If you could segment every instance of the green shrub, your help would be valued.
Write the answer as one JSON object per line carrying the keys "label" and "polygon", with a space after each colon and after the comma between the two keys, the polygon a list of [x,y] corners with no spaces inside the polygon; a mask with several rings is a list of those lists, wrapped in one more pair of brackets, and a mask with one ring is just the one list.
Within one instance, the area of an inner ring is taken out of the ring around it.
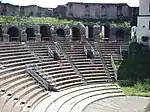
{"label": "green shrub", "polygon": [[150,55],[149,48],[147,46],[140,44],[134,43],[130,45],[130,49],[129,53],[130,51],[128,58],[123,60],[118,70],[118,78],[121,80],[130,80],[137,81],[141,80],[142,81],[146,79],[150,79],[150,66],[149,68],[150,60]]}
{"label": "green shrub", "polygon": [[146,92],[150,91],[150,81],[146,82],[148,81],[144,82],[137,82],[134,86],[134,88],[142,92]]}

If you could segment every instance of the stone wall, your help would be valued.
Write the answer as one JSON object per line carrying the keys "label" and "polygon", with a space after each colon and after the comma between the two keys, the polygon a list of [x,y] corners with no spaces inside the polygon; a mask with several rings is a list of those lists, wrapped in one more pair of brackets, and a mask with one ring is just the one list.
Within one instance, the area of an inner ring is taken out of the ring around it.
{"label": "stone wall", "polygon": [[0,12],[1,15],[10,16],[14,16],[19,14],[19,6],[15,5],[7,4],[0,4],[0,10],[1,14]]}

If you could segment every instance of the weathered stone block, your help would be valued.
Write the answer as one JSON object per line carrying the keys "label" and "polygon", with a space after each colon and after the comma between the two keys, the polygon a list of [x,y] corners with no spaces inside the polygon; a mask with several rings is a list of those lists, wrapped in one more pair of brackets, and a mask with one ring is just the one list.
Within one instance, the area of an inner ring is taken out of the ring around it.
{"label": "weathered stone block", "polygon": [[21,34],[21,40],[22,42],[26,42],[27,40],[27,34]]}
{"label": "weathered stone block", "polygon": [[3,42],[9,42],[10,38],[9,40],[9,35],[7,34],[3,34]]}

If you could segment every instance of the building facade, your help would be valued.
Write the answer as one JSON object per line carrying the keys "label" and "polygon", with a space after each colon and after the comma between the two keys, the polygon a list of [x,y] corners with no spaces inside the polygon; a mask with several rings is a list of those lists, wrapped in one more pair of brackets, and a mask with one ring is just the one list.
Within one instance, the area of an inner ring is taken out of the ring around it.
{"label": "building facade", "polygon": [[132,20],[134,16],[137,16],[138,11],[138,7],[131,7],[127,4],[121,3],[123,4],[115,4],[109,3],[105,4],[99,3],[87,3],[69,2],[65,5],[59,5],[55,8],[43,8],[35,5],[23,6],[12,5],[7,3],[1,3],[0,1],[0,15],[9,16],[13,16],[17,15],[24,16],[43,17],[53,17],[66,18],[70,18],[89,19],[98,19],[96,20],[105,19],[116,20],[120,19],[127,20]]}
{"label": "building facade", "polygon": [[93,3],[82,3],[70,2],[66,4],[67,9],[66,16],[70,18],[79,18],[84,19],[82,18],[86,19],[88,18],[95,19],[122,19],[122,18],[126,19],[130,19],[130,7],[126,4],[109,4]]}
{"label": "building facade", "polygon": [[140,0],[140,6],[138,19],[137,32],[137,42],[140,43],[148,44],[150,47],[150,0]]}

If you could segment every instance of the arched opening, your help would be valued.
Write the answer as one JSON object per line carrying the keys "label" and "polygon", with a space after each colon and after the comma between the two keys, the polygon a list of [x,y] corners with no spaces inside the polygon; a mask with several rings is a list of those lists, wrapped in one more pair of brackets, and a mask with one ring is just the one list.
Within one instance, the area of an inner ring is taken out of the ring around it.
{"label": "arched opening", "polygon": [[118,29],[116,32],[116,40],[119,41],[123,41],[124,39],[124,31],[122,29]]}
{"label": "arched opening", "polygon": [[104,37],[105,39],[109,39],[110,37],[110,27],[105,25],[104,28]]}
{"label": "arched opening", "polygon": [[88,36],[89,40],[93,40],[94,38],[94,28],[92,26],[88,26]]}
{"label": "arched opening", "polygon": [[76,41],[81,40],[81,36],[80,31],[77,27],[72,27],[72,35],[73,41]]}
{"label": "arched opening", "polygon": [[106,16],[107,14],[107,10],[105,6],[102,6],[101,9],[101,16]]}
{"label": "arched opening", "polygon": [[9,41],[19,41],[19,32],[18,28],[14,27],[10,27],[12,28],[9,28],[7,34],[9,34],[9,38],[10,36]]}
{"label": "arched opening", "polygon": [[44,41],[49,41],[51,36],[51,34],[50,29],[46,26],[40,26],[41,40]]}
{"label": "arched opening", "polygon": [[27,40],[34,40],[36,39],[32,37],[36,37],[35,36],[33,28],[27,28],[26,31],[27,36]]}
{"label": "arched opening", "polygon": [[3,37],[3,32],[1,26],[0,27],[0,37]]}
{"label": "arched opening", "polygon": [[62,29],[60,28],[56,30],[57,36],[60,37],[65,37],[65,31]]}

